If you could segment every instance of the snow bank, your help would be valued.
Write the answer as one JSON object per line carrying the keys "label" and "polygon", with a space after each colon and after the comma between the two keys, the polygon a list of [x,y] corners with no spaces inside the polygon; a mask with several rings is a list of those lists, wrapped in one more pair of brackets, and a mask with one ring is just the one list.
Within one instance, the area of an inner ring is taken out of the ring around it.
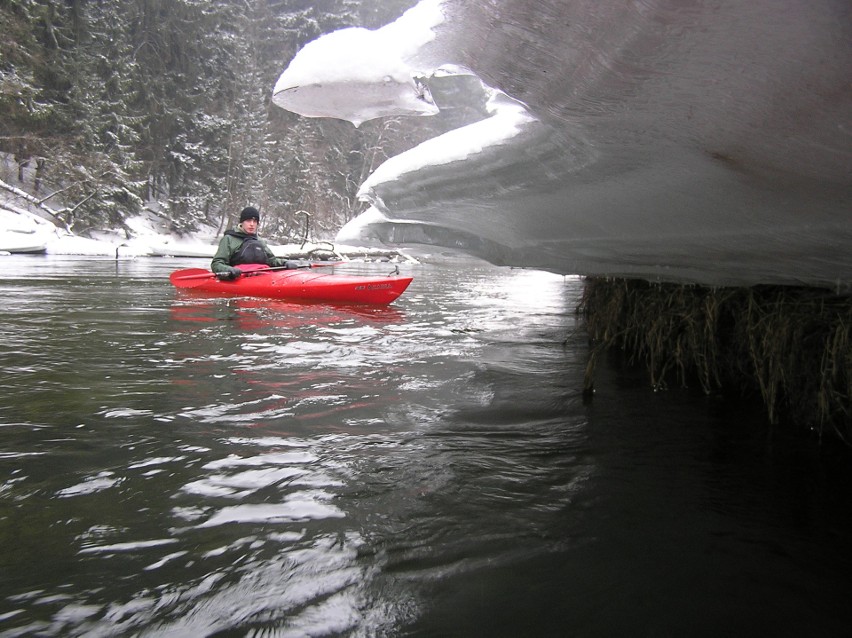
{"label": "snow bank", "polygon": [[[432,115],[438,112],[427,86],[422,81],[418,72],[411,65],[411,58],[436,37],[435,30],[444,20],[440,1],[428,0],[407,11],[397,22],[375,31],[359,28],[348,28],[329,34],[322,43],[310,43],[295,57],[287,69],[279,78],[273,90],[273,101],[281,107],[312,117],[334,117],[345,110],[347,119],[358,126],[364,121],[388,115]],[[316,75],[317,59],[324,59],[329,49],[346,52],[345,56],[334,57],[333,64],[324,67],[322,75]]]}
{"label": "snow bank", "polygon": [[[396,88],[406,73],[425,87],[437,74],[474,73],[492,86],[492,117],[427,142],[383,163],[363,184],[358,195],[374,207],[342,230],[337,241],[357,240],[382,245],[429,244],[461,249],[498,264],[534,267],[569,274],[608,275],[716,285],[795,284],[852,290],[852,160],[849,152],[852,127],[852,42],[845,31],[850,12],[832,0],[768,0],[679,3],[608,3],[555,0],[425,0],[396,23],[375,31],[360,30],[356,38],[334,33],[308,44],[278,79],[273,100],[277,105],[303,115],[335,117],[355,122],[386,114],[425,114],[415,98]],[[420,11],[435,18],[418,24],[409,19]]]}

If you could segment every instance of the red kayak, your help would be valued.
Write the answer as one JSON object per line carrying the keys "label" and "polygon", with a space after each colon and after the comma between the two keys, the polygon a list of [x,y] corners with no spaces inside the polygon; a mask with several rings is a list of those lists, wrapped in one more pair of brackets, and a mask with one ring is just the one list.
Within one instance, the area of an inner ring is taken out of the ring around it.
{"label": "red kayak", "polygon": [[239,296],[349,303],[386,305],[391,303],[401,295],[412,281],[412,277],[394,275],[388,276],[337,274],[323,273],[308,269],[281,269],[262,266],[254,267],[245,265],[239,267],[245,273],[232,281],[220,281],[211,271],[197,268],[184,269],[173,272],[170,276],[171,283],[178,288],[205,292]]}

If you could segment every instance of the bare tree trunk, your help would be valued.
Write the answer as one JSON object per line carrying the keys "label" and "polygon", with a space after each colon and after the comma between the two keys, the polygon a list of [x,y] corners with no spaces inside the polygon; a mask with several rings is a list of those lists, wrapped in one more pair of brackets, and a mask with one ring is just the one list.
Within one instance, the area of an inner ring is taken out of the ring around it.
{"label": "bare tree trunk", "polygon": [[46,163],[46,158],[36,158],[36,169],[34,181],[34,192],[39,192],[43,176]]}

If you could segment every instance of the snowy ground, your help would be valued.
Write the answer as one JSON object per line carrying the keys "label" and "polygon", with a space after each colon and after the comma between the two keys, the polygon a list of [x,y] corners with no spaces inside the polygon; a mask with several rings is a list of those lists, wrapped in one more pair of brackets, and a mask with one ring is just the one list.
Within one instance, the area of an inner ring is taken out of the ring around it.
{"label": "snowy ground", "polygon": [[116,257],[126,257],[160,255],[189,256],[212,256],[215,251],[215,245],[193,238],[183,238],[160,234],[149,221],[142,217],[132,219],[130,224],[138,234],[129,240],[116,233],[104,231],[93,238],[81,237],[58,228],[52,223],[32,213],[7,203],[0,207],[0,254],[23,253],[27,252],[60,255],[98,255]]}
{"label": "snowy ground", "polygon": [[[33,192],[26,189],[35,182],[32,168],[24,167],[22,181],[17,164],[11,155],[0,152],[0,256],[14,254],[28,254],[99,256],[124,259],[145,256],[213,258],[221,233],[218,228],[211,226],[201,227],[194,235],[179,235],[168,232],[168,225],[161,215],[156,214],[156,202],[139,214],[124,220],[125,229],[89,231],[85,237],[66,231],[50,220],[56,218],[56,212]],[[383,260],[418,262],[407,253],[390,248],[363,246],[357,243],[315,240],[296,244],[269,244],[278,257],[346,260],[351,259],[376,261]]]}
{"label": "snowy ground", "polygon": [[[181,236],[165,234],[158,229],[155,218],[142,215],[126,221],[135,234],[131,239],[124,238],[124,234],[112,231],[102,231],[89,238],[78,236],[58,228],[53,224],[32,213],[8,204],[0,205],[0,256],[18,253],[43,253],[51,255],[70,255],[103,256],[123,259],[144,256],[193,257],[212,258],[216,250],[217,239],[213,230],[208,229],[195,236]],[[306,257],[313,251],[339,259],[366,258],[389,258],[404,261],[416,261],[411,257],[401,252],[360,246],[333,244],[329,242],[311,242],[303,244],[270,245],[275,254],[282,257]]]}

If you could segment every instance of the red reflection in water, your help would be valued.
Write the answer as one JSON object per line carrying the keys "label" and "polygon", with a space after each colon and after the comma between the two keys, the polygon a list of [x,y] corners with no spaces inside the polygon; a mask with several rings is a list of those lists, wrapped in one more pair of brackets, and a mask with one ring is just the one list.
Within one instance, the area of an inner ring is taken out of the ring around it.
{"label": "red reflection in water", "polygon": [[[231,421],[237,427],[287,430],[320,427],[327,431],[345,430],[347,420],[357,413],[375,411],[399,398],[393,391],[389,397],[375,385],[382,385],[382,375],[371,375],[365,368],[331,367],[294,371],[282,360],[280,374],[267,366],[261,370],[239,367],[229,371],[225,380],[222,376],[221,363],[203,358],[183,367],[172,382],[187,406],[209,406],[213,397],[220,396],[236,403],[211,419],[220,423]],[[190,295],[177,298],[171,307],[171,319],[181,323],[181,331],[195,331],[220,322],[246,333],[291,333],[317,326],[352,328],[392,324],[406,321],[404,312],[389,306],[340,305],[254,298],[205,298]],[[313,332],[307,330],[306,339],[311,340]],[[222,343],[232,341],[233,334]],[[187,354],[191,360],[198,355]]]}
{"label": "red reflection in water", "polygon": [[303,325],[325,325],[355,320],[362,320],[367,323],[387,324],[401,321],[404,317],[403,313],[397,309],[386,306],[335,305],[249,298],[236,299],[235,307],[244,314],[243,318],[247,324],[242,326],[250,329],[269,327],[293,328]]}
{"label": "red reflection in water", "polygon": [[207,314],[209,308],[204,308],[196,304],[191,305],[173,305],[170,310],[171,318],[178,321],[184,321],[200,323],[205,323],[216,322],[216,318]]}
{"label": "red reflection in water", "polygon": [[272,328],[286,328],[290,329],[308,325],[327,325],[354,320],[372,324],[384,324],[402,322],[405,317],[404,313],[396,308],[388,306],[344,305],[252,298],[225,298],[203,299],[193,295],[184,298],[185,303],[176,302],[171,308],[171,318],[178,321],[186,321],[196,323],[211,323],[221,320],[220,314],[223,309],[235,310],[237,314],[235,318],[240,328],[254,330]]}

